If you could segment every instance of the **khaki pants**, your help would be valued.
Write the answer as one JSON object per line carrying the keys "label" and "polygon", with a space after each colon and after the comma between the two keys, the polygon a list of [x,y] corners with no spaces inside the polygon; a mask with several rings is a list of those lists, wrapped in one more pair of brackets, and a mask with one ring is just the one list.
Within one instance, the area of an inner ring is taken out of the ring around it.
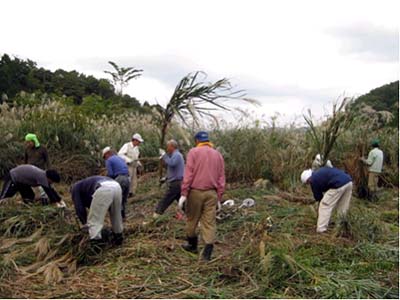
{"label": "khaki pants", "polygon": [[101,239],[101,231],[104,225],[104,220],[108,210],[109,210],[113,233],[122,233],[123,229],[122,218],[121,213],[122,191],[120,185],[116,182],[105,182],[94,193],[88,216],[88,221],[89,233],[90,239]]}
{"label": "khaki pants", "polygon": [[129,192],[134,194],[136,193],[137,185],[137,162],[132,162],[132,163],[128,165],[128,169],[130,178],[130,185]]}
{"label": "khaki pants", "polygon": [[352,195],[352,182],[349,183],[337,189],[331,189],[326,192],[324,196],[319,205],[318,217],[317,226],[317,232],[323,232],[327,230],[333,209],[336,207],[340,216],[345,216],[349,208]]}
{"label": "khaki pants", "polygon": [[368,188],[370,192],[377,192],[378,188],[379,175],[380,175],[379,173],[371,172],[369,172],[368,181]]}
{"label": "khaki pants", "polygon": [[196,237],[196,231],[199,221],[201,224],[200,229],[202,238],[206,244],[213,244],[215,239],[216,229],[216,216],[217,194],[215,190],[209,190],[205,191],[197,190],[191,190],[188,196],[185,212],[187,216],[186,233],[188,237]]}

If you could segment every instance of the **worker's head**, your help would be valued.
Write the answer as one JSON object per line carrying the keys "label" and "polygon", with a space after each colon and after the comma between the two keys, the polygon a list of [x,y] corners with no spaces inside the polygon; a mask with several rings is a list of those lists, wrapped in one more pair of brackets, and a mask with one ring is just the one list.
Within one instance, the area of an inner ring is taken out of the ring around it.
{"label": "worker's head", "polygon": [[110,146],[105,147],[102,151],[102,155],[103,159],[107,160],[109,157],[113,155],[113,152]]}
{"label": "worker's head", "polygon": [[25,137],[25,144],[27,148],[33,148],[41,146],[36,135],[31,133],[28,133]]}
{"label": "worker's head", "polygon": [[169,153],[173,153],[177,148],[178,150],[178,143],[174,140],[172,139],[167,142],[167,152]]}
{"label": "worker's head", "polygon": [[199,131],[201,132],[196,133],[195,137],[194,135],[196,145],[200,143],[207,142],[209,142],[209,137],[208,133],[204,131]]}
{"label": "worker's head", "polygon": [[371,142],[371,146],[374,148],[376,148],[380,146],[380,142],[379,139],[375,138],[377,139],[373,139]]}
{"label": "worker's head", "polygon": [[311,177],[313,172],[312,173],[312,169],[306,169],[308,170],[304,170],[301,175],[301,180],[303,184],[309,184],[310,182]]}
{"label": "worker's head", "polygon": [[142,143],[144,142],[144,141],[141,136],[140,134],[136,133],[132,136],[132,142],[133,146],[138,146]]}
{"label": "worker's head", "polygon": [[54,170],[51,169],[46,171],[46,176],[50,184],[53,183],[59,183],[61,179],[59,173],[55,170]]}

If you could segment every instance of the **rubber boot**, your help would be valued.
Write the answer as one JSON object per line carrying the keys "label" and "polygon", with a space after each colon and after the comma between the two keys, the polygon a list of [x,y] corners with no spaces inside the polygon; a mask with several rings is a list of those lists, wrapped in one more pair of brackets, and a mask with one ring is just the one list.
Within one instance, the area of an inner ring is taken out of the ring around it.
{"label": "rubber boot", "polygon": [[182,244],[182,248],[186,251],[194,253],[197,253],[198,240],[197,236],[195,237],[188,237],[187,239],[188,243],[183,245]]}
{"label": "rubber boot", "polygon": [[211,257],[213,250],[213,244],[206,244],[204,249],[203,252],[203,260],[208,261],[212,260],[211,259]]}
{"label": "rubber boot", "polygon": [[113,244],[118,246],[122,244],[123,242],[123,237],[122,233],[114,233],[113,236],[112,244],[113,242]]}

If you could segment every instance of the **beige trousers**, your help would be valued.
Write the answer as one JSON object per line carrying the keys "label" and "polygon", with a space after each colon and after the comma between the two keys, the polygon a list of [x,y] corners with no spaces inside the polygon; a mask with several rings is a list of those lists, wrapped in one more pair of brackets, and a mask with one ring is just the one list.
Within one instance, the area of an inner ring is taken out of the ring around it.
{"label": "beige trousers", "polygon": [[217,194],[215,190],[209,190],[205,191],[197,190],[191,190],[188,196],[185,212],[187,216],[186,233],[188,237],[192,237],[196,236],[196,231],[199,221],[201,224],[200,229],[201,235],[203,239],[206,244],[213,244],[215,240],[216,228],[216,214],[217,198]]}
{"label": "beige trousers", "polygon": [[379,173],[371,172],[369,172],[368,181],[368,187],[370,192],[377,192],[378,188],[379,175],[380,175]]}
{"label": "beige trousers", "polygon": [[323,232],[327,230],[333,209],[337,208],[338,214],[342,216],[346,215],[349,208],[352,195],[352,189],[353,185],[351,181],[349,183],[337,189],[331,189],[326,192],[324,196],[319,205],[318,217],[317,226],[317,232]]}
{"label": "beige trousers", "polygon": [[136,193],[137,185],[137,162],[132,162],[132,163],[128,165],[128,169],[130,178],[130,187],[129,192],[134,194]]}
{"label": "beige trousers", "polygon": [[101,231],[104,225],[105,216],[109,210],[113,233],[122,233],[123,229],[121,210],[122,200],[122,191],[120,185],[116,182],[107,182],[98,188],[93,195],[93,197],[88,216],[87,225],[88,223],[89,233],[90,239],[101,239]]}

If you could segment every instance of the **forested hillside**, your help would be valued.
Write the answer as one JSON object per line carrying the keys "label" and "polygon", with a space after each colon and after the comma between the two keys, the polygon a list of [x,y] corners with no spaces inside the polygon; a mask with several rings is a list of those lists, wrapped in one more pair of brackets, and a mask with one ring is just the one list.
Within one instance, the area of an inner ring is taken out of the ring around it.
{"label": "forested hillside", "polygon": [[395,81],[372,90],[368,93],[357,98],[354,103],[354,107],[359,108],[366,105],[376,111],[385,111],[389,112],[393,114],[393,120],[388,124],[391,126],[398,126],[399,118],[398,109],[399,111],[399,81]]}
{"label": "forested hillside", "polygon": [[[36,62],[28,59],[24,60],[17,57],[10,57],[7,53],[1,57],[0,64],[0,103],[5,102],[11,102],[21,100],[18,96],[21,92],[30,93],[35,93],[41,95],[45,94],[49,96],[63,96],[68,101],[77,105],[85,104],[92,107],[89,111],[102,114],[120,109],[128,109],[132,111],[144,112],[149,111],[146,107],[142,107],[139,101],[134,97],[127,95],[119,95],[109,80],[105,79],[98,79],[92,76],[83,74],[76,71],[67,71],[59,69],[53,72],[42,67],[38,67]],[[38,104],[36,103],[20,103],[23,104]]]}

